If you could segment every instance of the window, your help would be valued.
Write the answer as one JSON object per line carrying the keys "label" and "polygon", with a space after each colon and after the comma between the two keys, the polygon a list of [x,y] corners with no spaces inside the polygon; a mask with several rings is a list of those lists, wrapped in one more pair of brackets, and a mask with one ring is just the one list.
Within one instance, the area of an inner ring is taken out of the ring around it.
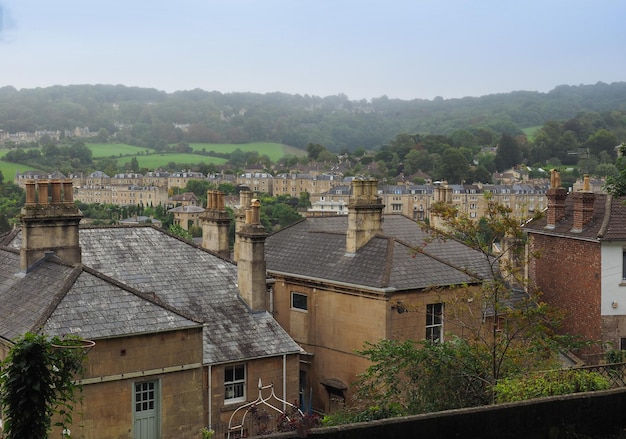
{"label": "window", "polygon": [[443,335],[442,331],[443,327],[443,304],[441,303],[427,305],[426,320],[426,339],[436,343],[443,341],[442,338]]}
{"label": "window", "polygon": [[225,386],[225,403],[232,403],[245,401],[245,365],[237,365],[233,366],[225,366],[225,376],[224,380]]}
{"label": "window", "polygon": [[141,383],[135,383],[135,412],[139,412],[151,410],[155,410],[155,382],[145,382]]}
{"label": "window", "polygon": [[295,292],[291,292],[291,308],[306,311],[308,310],[308,299],[307,295]]}

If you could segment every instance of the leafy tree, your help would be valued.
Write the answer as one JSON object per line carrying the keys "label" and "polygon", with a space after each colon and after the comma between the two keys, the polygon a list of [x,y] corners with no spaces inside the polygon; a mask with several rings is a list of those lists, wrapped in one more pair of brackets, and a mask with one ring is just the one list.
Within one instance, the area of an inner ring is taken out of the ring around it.
{"label": "leafy tree", "polygon": [[210,181],[193,179],[188,181],[183,191],[186,192],[190,192],[194,193],[197,197],[205,199],[207,195],[207,191],[215,188],[213,184]]}
{"label": "leafy tree", "polygon": [[132,158],[129,163],[128,167],[129,171],[134,172],[139,172],[139,165],[138,161],[136,157],[132,157]]}
{"label": "leafy tree", "polygon": [[415,139],[410,135],[406,133],[403,133],[396,135],[394,139],[390,142],[389,149],[392,152],[397,154],[401,159],[405,157],[410,150],[415,146]]}
{"label": "leafy tree", "polygon": [[406,175],[411,175],[417,172],[421,169],[420,165],[421,163],[420,159],[424,156],[428,156],[428,153],[425,151],[412,150],[405,156],[404,163],[404,171]]}
{"label": "leafy tree", "polygon": [[435,173],[437,179],[446,180],[451,184],[460,184],[468,177],[469,171],[469,164],[466,158],[460,150],[452,148],[448,148],[442,155],[441,159]]}
{"label": "leafy tree", "polygon": [[322,145],[315,143],[309,143],[306,147],[306,149],[309,159],[316,161],[321,153],[327,149]]}
{"label": "leafy tree", "polygon": [[81,165],[88,165],[92,164],[92,151],[88,148],[86,146],[83,141],[76,141],[68,148],[69,154],[70,159],[78,159]]}
{"label": "leafy tree", "polygon": [[617,161],[616,166],[618,171],[618,175],[613,175],[607,176],[606,180],[605,187],[608,193],[616,197],[626,195],[626,144],[622,143],[620,150],[621,154]]}
{"label": "leafy tree", "polygon": [[0,386],[0,400],[5,418],[4,429],[8,439],[46,439],[51,428],[51,418],[56,413],[60,415],[60,421],[55,425],[67,430],[72,422],[72,413],[79,388],[73,381],[83,373],[83,362],[87,352],[81,348],[61,348],[59,346],[81,344],[80,340],[73,338],[61,339],[57,337],[50,338],[44,335],[27,333],[14,344],[5,360],[1,363]]}
{"label": "leafy tree", "polygon": [[521,163],[522,161],[522,153],[519,145],[513,136],[507,134],[503,134],[498,145],[495,161],[496,165],[498,171],[503,171]]}
{"label": "leafy tree", "polygon": [[594,174],[600,177],[609,177],[607,176],[616,177],[619,175],[619,171],[615,165],[610,163],[602,163],[595,166]]}
{"label": "leafy tree", "polygon": [[451,140],[456,147],[460,147],[471,148],[476,144],[476,138],[468,131],[464,129],[459,129],[461,130],[457,130],[450,135]]}
{"label": "leafy tree", "polygon": [[310,194],[307,192],[302,192],[299,197],[298,200],[298,208],[302,208],[305,209],[312,206],[311,205],[310,198]]}
{"label": "leafy tree", "polygon": [[110,137],[109,134],[109,133],[106,128],[100,128],[96,137],[97,141],[100,142],[104,143],[108,142]]}
{"label": "leafy tree", "polygon": [[469,174],[469,181],[473,183],[491,183],[492,179],[492,175],[483,165],[479,165],[471,168]]}
{"label": "leafy tree", "polygon": [[618,144],[617,139],[614,134],[609,131],[605,129],[601,129],[592,134],[583,145],[596,155],[600,154],[600,152],[606,152],[610,154],[614,157],[614,149]]}
{"label": "leafy tree", "polygon": [[193,237],[191,233],[184,229],[178,224],[171,224],[168,229],[169,233],[173,235],[177,236],[185,240],[190,241],[194,238]]}

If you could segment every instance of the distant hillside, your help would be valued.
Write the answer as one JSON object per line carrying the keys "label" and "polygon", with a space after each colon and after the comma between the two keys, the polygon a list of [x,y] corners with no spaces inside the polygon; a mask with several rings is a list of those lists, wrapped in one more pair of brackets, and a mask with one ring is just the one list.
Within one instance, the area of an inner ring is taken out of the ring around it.
{"label": "distant hillside", "polygon": [[564,121],[582,112],[607,112],[626,109],[626,81],[620,83],[571,86],[562,85],[547,93],[524,91],[458,99],[411,100],[407,101],[382,97],[370,100],[351,101],[344,95],[322,97],[283,94],[225,93],[197,90],[167,93],[153,89],[108,85],[78,85],[16,90],[13,86],[0,88],[0,129],[11,133],[40,130],[70,130],[76,127],[88,127],[93,132],[101,132],[104,136],[115,134],[118,142],[153,148],[178,142],[199,143],[229,143],[274,142],[304,149],[308,143],[321,144],[334,151],[353,151],[358,148],[371,149],[390,142],[399,133],[450,134],[460,129],[487,129],[496,133],[519,134],[524,128],[540,126],[550,120]]}

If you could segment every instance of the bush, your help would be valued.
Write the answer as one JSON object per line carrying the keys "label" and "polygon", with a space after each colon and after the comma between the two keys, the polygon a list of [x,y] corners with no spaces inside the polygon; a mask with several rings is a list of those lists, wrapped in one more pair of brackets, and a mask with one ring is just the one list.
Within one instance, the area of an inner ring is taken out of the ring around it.
{"label": "bush", "polygon": [[572,369],[554,371],[538,374],[533,374],[521,377],[509,378],[501,380],[494,386],[494,390],[497,402],[509,402],[520,401],[534,398],[568,394],[589,391],[602,390],[610,388],[610,383],[607,378],[596,372],[581,370]]}

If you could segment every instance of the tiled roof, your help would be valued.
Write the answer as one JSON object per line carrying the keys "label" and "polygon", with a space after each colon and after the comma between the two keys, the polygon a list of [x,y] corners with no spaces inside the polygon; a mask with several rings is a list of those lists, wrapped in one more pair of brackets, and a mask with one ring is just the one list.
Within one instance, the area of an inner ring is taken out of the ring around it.
{"label": "tiled roof", "polygon": [[[92,338],[204,325],[204,362],[210,364],[299,352],[300,348],[267,312],[252,313],[238,296],[236,265],[231,262],[155,228],[147,226],[88,228],[79,230],[83,267],[71,268],[49,261],[19,278],[19,254],[7,249],[0,251],[0,325],[0,336],[12,338],[28,330],[29,326],[40,320],[52,305],[54,309],[42,323],[45,331],[56,333],[79,333],[86,338]],[[78,276],[67,286],[72,270],[79,270]],[[10,245],[19,249],[20,235]],[[10,307],[5,307],[5,298],[12,300]],[[62,297],[57,305],[53,297]]]}
{"label": "tiled roof", "polygon": [[564,218],[556,224],[554,228],[546,229],[547,221],[547,214],[528,223],[524,228],[530,232],[566,236],[573,238],[600,240],[626,240],[626,197],[614,198],[611,195],[594,193],[593,211],[591,221],[578,232],[572,232],[573,226],[574,204],[570,193],[565,200],[564,211]]}
{"label": "tiled roof", "polygon": [[[435,240],[429,243],[430,236],[418,223],[402,215],[389,215],[384,217],[383,233],[373,238],[353,255],[346,254],[346,233],[348,221],[346,217],[332,217],[308,218],[268,237],[266,244],[266,262],[268,272],[285,273],[295,276],[349,284],[362,288],[407,290],[475,282],[478,278],[488,276],[490,271],[486,260],[477,252],[454,240]],[[421,251],[415,253],[414,248],[426,244]]]}

